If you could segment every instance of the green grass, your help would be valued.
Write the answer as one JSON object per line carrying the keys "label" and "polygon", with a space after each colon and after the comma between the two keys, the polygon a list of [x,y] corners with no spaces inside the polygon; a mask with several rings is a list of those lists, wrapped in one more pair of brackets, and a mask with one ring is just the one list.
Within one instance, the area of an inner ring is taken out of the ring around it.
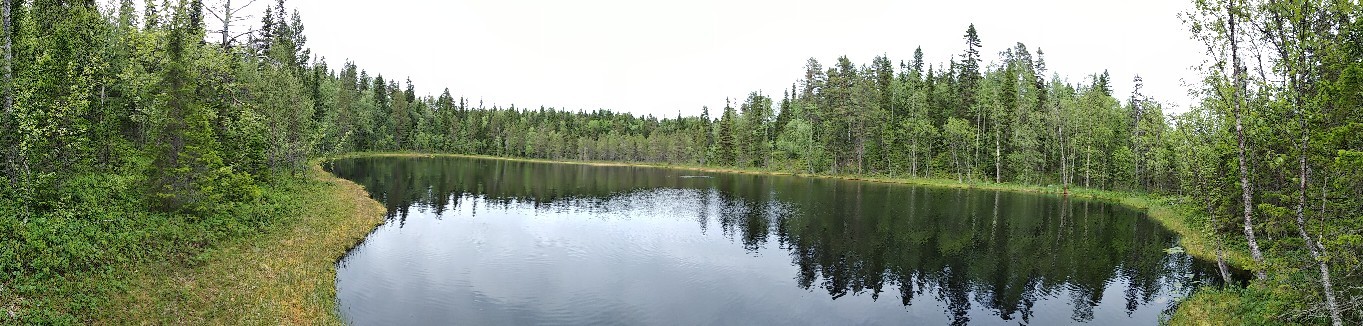
{"label": "green grass", "polygon": [[[382,221],[383,208],[358,185],[325,173],[315,161],[306,178],[295,178],[270,187],[264,194],[272,199],[229,211],[233,218],[197,218],[172,214],[151,214],[138,207],[105,210],[127,215],[128,223],[143,223],[127,229],[110,229],[91,237],[60,229],[52,233],[65,236],[52,241],[96,242],[97,256],[116,259],[84,269],[74,268],[87,265],[56,265],[52,266],[76,266],[69,272],[27,272],[8,280],[0,280],[0,324],[28,325],[33,324],[168,324],[177,325],[232,324],[276,325],[281,324],[341,324],[335,313],[334,262]],[[48,248],[29,250],[55,258],[83,257]],[[78,216],[59,220],[69,224],[84,220]],[[216,225],[219,223],[253,224],[249,226]],[[5,232],[31,232],[18,227]],[[126,254],[112,254],[116,248]]]}
{"label": "green grass", "polygon": [[1300,323],[1280,315],[1281,311],[1292,311],[1291,305],[1301,304],[1283,292],[1252,286],[1244,288],[1205,288],[1198,291],[1192,296],[1180,303],[1179,307],[1165,324],[1173,326],[1230,325],[1299,325]]}
{"label": "green grass", "polygon": [[126,295],[112,297],[105,310],[95,311],[92,316],[95,324],[121,324],[126,322],[160,324],[242,324],[265,325],[290,324],[341,324],[335,312],[335,261],[382,222],[383,207],[368,197],[363,188],[349,181],[334,177],[314,164],[309,177],[312,182],[301,195],[303,205],[296,221],[258,236],[243,238],[206,252],[197,259],[202,262],[188,269],[154,263],[139,268],[127,282]]}

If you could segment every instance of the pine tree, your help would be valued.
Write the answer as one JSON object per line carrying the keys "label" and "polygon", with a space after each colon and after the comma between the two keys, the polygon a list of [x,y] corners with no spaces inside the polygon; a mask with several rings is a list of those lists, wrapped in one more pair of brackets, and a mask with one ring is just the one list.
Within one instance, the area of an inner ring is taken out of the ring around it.
{"label": "pine tree", "polygon": [[702,106],[701,125],[701,131],[704,135],[698,138],[702,140],[701,164],[705,165],[710,162],[710,158],[717,154],[714,152],[715,140],[712,124],[713,122],[709,112],[708,106]]}
{"label": "pine tree", "polygon": [[776,136],[781,134],[786,126],[791,120],[793,117],[793,105],[791,95],[795,92],[795,87],[793,84],[790,90],[783,90],[783,97],[779,105],[779,111],[777,114],[773,127],[771,141],[774,141]]}
{"label": "pine tree", "polygon": [[924,54],[921,45],[915,48],[913,56],[913,60],[910,65],[913,73],[918,76],[921,76],[923,72],[923,68],[925,63],[923,58]]}
{"label": "pine tree", "polygon": [[196,78],[189,54],[202,34],[186,8],[180,7],[174,14],[166,51],[170,58],[164,70],[162,92],[165,114],[164,122],[159,129],[160,146],[154,161],[153,189],[152,193],[160,209],[173,211],[206,209],[212,202],[204,200],[207,195],[203,186],[222,163],[216,151],[217,144],[211,124],[212,118],[196,95]]}
{"label": "pine tree", "polygon": [[822,66],[815,58],[810,58],[806,61],[804,78],[802,79],[803,87],[802,92],[798,95],[804,116],[803,118],[817,126],[822,122],[822,112],[821,99],[827,78]]}
{"label": "pine tree", "polygon": [[357,68],[353,61],[347,60],[338,77],[338,84],[335,106],[337,113],[336,127],[339,134],[346,147],[341,150],[354,150],[359,148],[357,141],[358,135],[354,131],[354,123],[356,119],[358,102],[360,98],[360,92],[358,86],[360,82],[357,75]]}
{"label": "pine tree", "polygon": [[159,7],[154,0],[145,0],[143,7],[143,30],[153,30],[158,27],[161,19],[161,11],[169,8],[163,7],[165,6]]}
{"label": "pine tree", "polygon": [[410,107],[411,103],[405,93],[395,81],[387,88],[391,90],[392,106],[389,119],[393,125],[392,134],[394,144],[392,149],[401,150],[408,149],[408,134],[411,130]]}
{"label": "pine tree", "polygon": [[1094,87],[1099,90],[1104,94],[1108,96],[1112,96],[1113,91],[1111,85],[1110,79],[1110,75],[1108,71],[1104,70],[1101,74],[1097,76],[1095,82]]}
{"label": "pine tree", "polygon": [[737,115],[734,109],[730,104],[726,103],[723,114],[718,123],[717,140],[717,152],[716,163],[720,165],[731,166],[737,163],[736,129],[735,122]]}
{"label": "pine tree", "polygon": [[741,147],[745,149],[743,165],[752,166],[764,166],[767,155],[770,149],[771,133],[770,119],[772,115],[771,108],[772,104],[770,99],[759,92],[751,92],[742,107],[745,128],[743,134]]}
{"label": "pine tree", "polygon": [[443,150],[448,151],[452,151],[451,144],[458,135],[459,118],[456,109],[456,105],[449,89],[445,88],[437,100],[436,103],[437,116],[443,121],[442,126],[436,131],[444,133],[445,141]]}
{"label": "pine tree", "polygon": [[981,60],[979,49],[982,45],[974,25],[970,23],[964,36],[967,46],[961,57],[960,65],[957,69],[959,85],[960,103],[960,108],[972,108],[975,104],[976,92],[981,76],[979,69]]}
{"label": "pine tree", "polygon": [[874,58],[870,70],[873,81],[873,91],[877,94],[876,102],[880,109],[895,112],[895,114],[903,114],[903,108],[899,107],[894,107],[893,103],[894,95],[893,84],[895,71],[893,65],[888,57],[882,54]]}

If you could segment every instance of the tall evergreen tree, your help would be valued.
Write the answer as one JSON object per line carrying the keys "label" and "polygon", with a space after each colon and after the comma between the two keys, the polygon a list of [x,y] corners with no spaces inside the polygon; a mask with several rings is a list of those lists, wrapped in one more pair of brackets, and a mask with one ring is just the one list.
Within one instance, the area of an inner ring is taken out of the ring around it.
{"label": "tall evergreen tree", "polygon": [[726,105],[723,114],[718,122],[717,139],[716,145],[717,151],[716,163],[722,165],[734,165],[737,163],[736,142],[736,132],[735,121],[738,117],[733,107],[726,101]]}
{"label": "tall evergreen tree", "polygon": [[166,50],[170,58],[164,70],[161,98],[165,108],[164,121],[159,129],[160,147],[154,161],[153,194],[161,209],[173,211],[201,209],[206,195],[205,183],[222,163],[216,151],[217,144],[212,131],[211,118],[196,95],[196,78],[190,52],[194,51],[197,40],[203,38],[193,14],[189,13],[194,7],[180,6],[174,13]]}
{"label": "tall evergreen tree", "polygon": [[956,72],[958,73],[960,108],[970,108],[975,106],[976,91],[981,77],[980,68],[981,59],[980,54],[981,41],[974,25],[970,23],[963,37],[966,44],[966,50],[962,53],[959,67],[956,67]]}

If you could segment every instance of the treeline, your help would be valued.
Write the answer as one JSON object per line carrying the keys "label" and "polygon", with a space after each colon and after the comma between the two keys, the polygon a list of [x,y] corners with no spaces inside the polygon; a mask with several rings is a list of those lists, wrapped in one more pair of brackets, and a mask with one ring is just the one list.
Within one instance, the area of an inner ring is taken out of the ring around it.
{"label": "treeline", "polygon": [[[1179,115],[1167,115],[1161,103],[1142,94],[1139,76],[1131,94],[1114,94],[1106,71],[1070,81],[1048,70],[1043,52],[1020,43],[1003,48],[995,62],[984,62],[982,40],[972,24],[963,35],[961,52],[946,63],[925,63],[921,49],[898,63],[883,55],[861,65],[844,56],[825,64],[811,57],[801,77],[780,95],[755,92],[696,117],[637,116],[620,112],[486,106],[444,91],[438,96],[420,95],[413,83],[363,70],[351,61],[334,68],[308,50],[302,18],[280,0],[267,8],[257,29],[237,36],[228,27],[242,15],[229,1],[208,8],[199,0],[149,2],[138,11],[131,0],[118,1],[115,8],[101,8],[93,1],[7,0],[5,27],[4,109],[0,121],[5,186],[0,197],[0,232],[0,273],[22,279],[102,268],[110,261],[139,259],[132,241],[163,242],[160,233],[135,232],[135,227],[166,219],[193,226],[191,233],[249,232],[270,222],[265,213],[240,213],[271,201],[314,157],[356,151],[423,151],[557,159],[635,161],[833,173],[953,179],[964,182],[1006,182],[1169,194],[1204,211],[1206,230],[1228,248],[1245,248],[1257,259],[1250,268],[1286,302],[1322,302],[1290,305],[1298,321],[1359,320],[1363,211],[1363,67],[1362,24],[1358,4],[1301,0],[1248,2],[1202,1],[1184,19],[1214,60],[1203,66],[1202,103]],[[211,236],[165,236],[202,246]]]}
{"label": "treeline", "polygon": [[436,97],[417,97],[410,82],[404,87],[347,65],[336,75],[334,110],[340,113],[334,127],[318,126],[335,133],[322,138],[340,140],[324,147],[329,151],[413,150],[556,159],[639,161],[760,168],[793,168],[810,173],[861,174],[949,178],[958,180],[1077,185],[1105,189],[1178,189],[1183,183],[1174,173],[1176,147],[1160,104],[1141,95],[1139,91],[1124,103],[1113,96],[1107,73],[1095,74],[1079,85],[1047,74],[1042,54],[1019,44],[1002,52],[1003,61],[985,67],[979,54],[979,41],[972,26],[967,32],[967,49],[959,61],[932,66],[916,51],[913,61],[896,63],[881,55],[869,65],[858,65],[843,56],[827,69],[816,59],[809,59],[804,77],[778,100],[756,91],[713,112],[707,106],[699,117],[636,116],[603,110],[576,112],[547,108],[487,107],[452,97],[448,90]]}

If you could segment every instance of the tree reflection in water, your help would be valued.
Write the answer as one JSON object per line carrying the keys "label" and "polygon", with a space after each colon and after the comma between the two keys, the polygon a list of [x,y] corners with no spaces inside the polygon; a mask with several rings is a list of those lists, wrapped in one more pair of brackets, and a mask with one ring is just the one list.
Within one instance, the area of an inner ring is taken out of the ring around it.
{"label": "tree reflection in water", "polygon": [[712,178],[681,178],[691,172],[639,167],[609,167],[458,158],[370,158],[328,162],[329,170],[365,186],[388,210],[388,217],[402,226],[412,209],[442,212],[470,197],[495,205],[533,205],[537,210],[580,209],[601,212],[626,211],[641,201],[628,197],[662,189],[685,191],[693,202],[685,203],[700,229],[707,233],[712,225],[753,253],[772,245],[788,251],[793,265],[797,267],[796,283],[806,290],[826,292],[833,300],[849,295],[868,295],[877,301],[887,292],[895,293],[906,308],[926,297],[943,305],[953,324],[967,324],[972,308],[988,310],[1003,320],[1030,322],[1039,299],[1068,297],[1074,322],[1090,321],[1110,284],[1123,284],[1126,314],[1153,303],[1169,305],[1199,282],[1217,282],[1214,266],[1182,254],[1167,254],[1163,249],[1178,245],[1176,236],[1134,210],[1106,203],[1063,199],[1051,196],[954,189],[939,189],[825,179],[708,173]]}

